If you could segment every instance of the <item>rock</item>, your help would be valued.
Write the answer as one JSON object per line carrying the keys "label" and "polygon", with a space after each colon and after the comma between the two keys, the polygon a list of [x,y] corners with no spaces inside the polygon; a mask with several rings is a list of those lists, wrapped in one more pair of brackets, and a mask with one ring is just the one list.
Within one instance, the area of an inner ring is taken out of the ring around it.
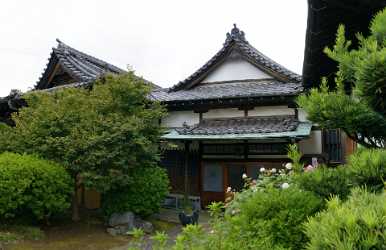
{"label": "rock", "polygon": [[126,235],[133,229],[128,227],[128,226],[121,225],[119,226],[118,226],[107,228],[107,233],[108,233],[113,236],[124,235]]}
{"label": "rock", "polygon": [[108,224],[107,233],[108,233],[113,236],[122,235],[127,235],[127,233],[131,231],[135,228],[142,229],[144,232],[149,234],[154,232],[154,228],[153,224],[140,218],[135,216],[132,212],[127,212],[123,213],[114,213],[110,218],[108,222]]}
{"label": "rock", "polygon": [[134,223],[135,228],[142,229],[144,232],[149,234],[154,232],[154,227],[152,223],[141,219],[141,218],[136,217]]}
{"label": "rock", "polygon": [[131,231],[134,227],[134,221],[135,217],[133,213],[131,212],[127,212],[123,213],[115,213],[111,215],[109,219],[108,224],[110,227],[114,227],[116,226],[123,225],[127,226]]}
{"label": "rock", "polygon": [[111,228],[107,228],[106,232],[107,230],[107,234],[108,233],[113,236],[115,236],[119,235],[120,231],[119,233],[119,229],[112,227]]}

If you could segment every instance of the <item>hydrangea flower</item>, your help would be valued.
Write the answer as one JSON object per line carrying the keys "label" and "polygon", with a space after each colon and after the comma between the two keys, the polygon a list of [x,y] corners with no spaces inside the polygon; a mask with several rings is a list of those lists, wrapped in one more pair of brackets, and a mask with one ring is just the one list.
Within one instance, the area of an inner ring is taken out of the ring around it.
{"label": "hydrangea flower", "polygon": [[287,163],[286,162],[285,167],[287,170],[291,170],[293,167],[292,163]]}
{"label": "hydrangea flower", "polygon": [[265,172],[265,168],[263,166],[261,169],[260,167],[260,172]]}
{"label": "hydrangea flower", "polygon": [[281,186],[282,189],[285,189],[289,188],[290,185],[287,183],[283,183]]}
{"label": "hydrangea flower", "polygon": [[245,173],[243,173],[242,178],[244,179],[248,178],[247,174]]}
{"label": "hydrangea flower", "polygon": [[272,168],[271,171],[271,173],[276,173],[277,172],[276,168]]}

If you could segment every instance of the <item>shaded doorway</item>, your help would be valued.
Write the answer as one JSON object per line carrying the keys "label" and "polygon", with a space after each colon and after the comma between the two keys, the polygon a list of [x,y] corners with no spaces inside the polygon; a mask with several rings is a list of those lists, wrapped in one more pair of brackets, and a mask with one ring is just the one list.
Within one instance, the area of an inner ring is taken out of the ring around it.
{"label": "shaded doorway", "polygon": [[201,200],[203,208],[206,208],[211,202],[218,201],[224,201],[225,197],[225,193],[228,187],[232,187],[232,190],[241,191],[244,186],[244,182],[242,176],[245,173],[249,177],[253,179],[257,179],[260,172],[261,167],[268,168],[272,167],[272,163],[268,162],[234,162],[212,161],[203,161],[202,164],[202,171]]}

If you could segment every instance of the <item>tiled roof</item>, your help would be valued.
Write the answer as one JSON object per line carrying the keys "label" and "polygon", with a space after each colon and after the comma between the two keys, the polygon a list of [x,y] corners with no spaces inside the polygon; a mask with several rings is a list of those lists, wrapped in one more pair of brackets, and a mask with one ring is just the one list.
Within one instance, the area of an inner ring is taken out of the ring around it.
{"label": "tiled roof", "polygon": [[69,88],[81,88],[81,87],[85,88],[90,87],[92,86],[92,82],[76,82],[74,83],[73,83],[62,85],[57,86],[48,88],[49,89],[45,89],[42,91],[52,92],[60,89]]}
{"label": "tiled roof", "polygon": [[266,133],[288,132],[296,130],[299,124],[299,122],[295,116],[267,116],[265,117],[251,117],[231,118],[209,119],[204,119],[198,124],[191,127],[187,126],[175,130],[181,135],[216,135],[239,134]]}
{"label": "tiled roof", "polygon": [[283,83],[275,80],[270,79],[266,80],[237,81],[231,82],[207,84],[201,85],[192,89],[175,91],[168,91],[168,89],[158,89],[151,92],[150,99],[164,102],[197,100],[214,99],[219,99],[243,97],[279,96],[293,96],[301,93],[303,89],[300,83]]}
{"label": "tiled roof", "polygon": [[49,61],[45,70],[35,87],[38,89],[44,89],[52,86],[47,86],[50,75],[58,63],[60,64],[64,71],[72,77],[78,82],[89,82],[94,80],[98,77],[106,73],[115,73],[117,74],[125,72],[125,71],[113,65],[89,55],[75,49],[65,44],[58,39],[58,44],[57,48],[53,48]]}
{"label": "tiled roof", "polygon": [[184,89],[188,89],[195,85],[207,75],[209,71],[215,67],[219,63],[233,50],[237,51],[244,57],[249,61],[266,72],[275,75],[280,80],[284,82],[298,82],[302,81],[301,76],[287,69],[283,66],[274,61],[263,54],[251,45],[249,43],[245,38],[244,32],[239,30],[235,25],[231,32],[232,33],[227,33],[227,37],[225,42],[222,48],[205,64],[190,76],[186,79],[180,82],[171,88],[170,91],[174,91]]}

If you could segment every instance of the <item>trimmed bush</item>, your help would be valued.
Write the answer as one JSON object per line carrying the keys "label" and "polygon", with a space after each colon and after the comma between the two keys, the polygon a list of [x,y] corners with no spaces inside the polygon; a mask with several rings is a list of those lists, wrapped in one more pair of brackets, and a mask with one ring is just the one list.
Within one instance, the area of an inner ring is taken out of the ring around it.
{"label": "trimmed bush", "polygon": [[[229,220],[231,226],[227,232],[234,232],[237,238],[231,241],[239,241],[250,246],[257,247],[252,249],[265,249],[266,246],[273,246],[276,248],[302,249],[308,240],[304,233],[304,229],[302,223],[306,221],[308,217],[313,215],[321,209],[323,204],[322,200],[311,192],[305,191],[293,186],[286,189],[269,188],[264,191],[256,191],[247,199],[240,203],[237,210],[233,207],[233,211],[227,214],[226,220]],[[234,217],[228,214],[236,214]]]}
{"label": "trimmed bush", "polygon": [[371,191],[379,191],[383,190],[384,185],[384,181],[386,181],[386,150],[378,149],[364,149],[358,151],[350,157],[348,165],[348,169],[354,186],[360,186],[368,188]]}
{"label": "trimmed bush", "polygon": [[126,186],[122,186],[118,188],[115,188],[105,193],[102,200],[102,208],[105,215],[109,216],[114,213],[118,213],[130,211],[143,217],[151,215],[159,210],[161,204],[168,192],[169,188],[169,180],[165,170],[159,167],[150,167],[148,168],[138,168],[133,170],[130,183]]}
{"label": "trimmed bush", "polygon": [[331,198],[332,195],[336,195],[343,199],[344,199],[349,195],[351,186],[347,169],[346,167],[341,166],[337,168],[328,168],[324,166],[321,166],[312,171],[302,173],[294,176],[293,179],[294,181],[301,189],[312,192],[322,198],[327,199]]}
{"label": "trimmed bush", "polygon": [[23,155],[12,153],[4,153],[0,155],[0,219],[8,219],[19,215],[26,216],[26,215],[38,220],[47,219],[52,215],[62,213],[70,206],[70,199],[73,188],[72,180],[63,167],[52,162],[29,155]]}
{"label": "trimmed bush", "polygon": [[307,249],[323,249],[327,250],[340,249],[386,249],[386,224],[385,220],[386,216],[386,193],[379,194],[369,193],[362,189],[355,188],[346,202],[342,202],[339,198],[336,197],[329,201],[327,210],[310,219],[305,225],[307,235],[310,239]]}

